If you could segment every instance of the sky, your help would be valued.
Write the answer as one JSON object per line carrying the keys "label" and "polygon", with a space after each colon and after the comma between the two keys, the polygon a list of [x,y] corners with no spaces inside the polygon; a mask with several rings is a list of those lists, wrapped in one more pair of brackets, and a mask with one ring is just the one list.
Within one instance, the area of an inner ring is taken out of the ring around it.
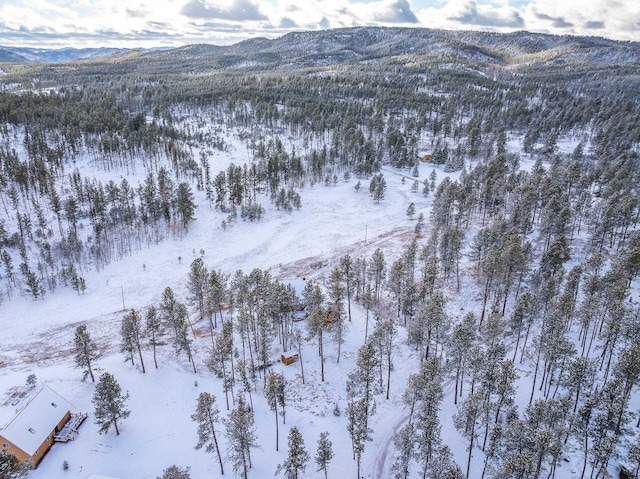
{"label": "sky", "polygon": [[635,0],[0,0],[0,45],[45,48],[76,47],[101,47],[148,48],[203,43],[224,45],[255,37],[273,38],[289,32],[358,26],[398,26],[505,32],[523,30],[543,33],[598,36],[621,40],[640,41],[640,0]]}

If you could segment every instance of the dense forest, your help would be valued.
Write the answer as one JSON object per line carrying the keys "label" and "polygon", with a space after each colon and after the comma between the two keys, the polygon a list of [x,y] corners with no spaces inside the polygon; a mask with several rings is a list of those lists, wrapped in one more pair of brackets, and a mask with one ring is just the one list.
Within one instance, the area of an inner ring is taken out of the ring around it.
{"label": "dense forest", "polygon": [[[4,64],[0,85],[0,311],[18,301],[41,301],[65,287],[84,294],[87,274],[169,238],[183,237],[199,215],[216,215],[224,231],[242,220],[254,223],[258,232],[268,204],[297,216],[305,213],[301,193],[305,187],[355,179],[375,202],[385,202],[385,174],[402,173],[417,193],[432,200],[429,212],[405,205],[414,229],[402,249],[378,249],[371,255],[345,255],[322,268],[321,277],[308,280],[302,295],[264,271],[222,271],[197,257],[184,281],[188,296],[181,300],[167,287],[160,303],[122,317],[122,353],[145,370],[142,348],[156,360],[156,348],[169,344],[197,370],[191,348],[207,348],[206,368],[220,379],[230,417],[225,422],[229,437],[240,434],[231,422],[253,408],[252,394],[264,394],[277,417],[284,418],[283,379],[270,370],[273,344],[302,355],[302,344],[315,343],[323,362],[323,348],[333,345],[338,360],[354,307],[363,308],[370,323],[349,377],[344,415],[359,475],[376,403],[390,398],[394,349],[407,348],[420,355],[420,367],[399,388],[410,418],[394,437],[394,477],[469,477],[471,459],[482,462],[482,478],[554,478],[568,446],[582,454],[580,477],[606,478],[613,459],[627,465],[635,478],[640,468],[639,404],[635,401],[640,372],[640,308],[637,288],[640,269],[640,105],[640,46],[594,38],[370,28],[291,34],[275,40],[252,40],[228,47],[197,45],[166,51],[122,53],[74,63],[35,65]],[[246,156],[218,172],[209,160],[214,151],[228,151],[232,138],[246,146]],[[466,441],[468,462],[456,465],[446,442],[445,427],[454,427]],[[447,426],[439,417],[446,381],[453,387],[457,413]],[[246,478],[252,441],[233,451],[233,471]],[[194,340],[189,317],[206,320],[211,331],[209,345]],[[441,175],[420,179],[417,166],[426,153]],[[472,293],[476,308],[457,318],[450,307]],[[302,305],[307,313],[304,330],[294,326]],[[93,378],[89,354],[78,361]],[[527,402],[516,401],[516,389],[526,389]],[[90,329],[75,332],[89,340]],[[198,205],[195,192],[207,199]],[[289,463],[286,474],[299,471]],[[88,162],[99,174],[82,167]]]}

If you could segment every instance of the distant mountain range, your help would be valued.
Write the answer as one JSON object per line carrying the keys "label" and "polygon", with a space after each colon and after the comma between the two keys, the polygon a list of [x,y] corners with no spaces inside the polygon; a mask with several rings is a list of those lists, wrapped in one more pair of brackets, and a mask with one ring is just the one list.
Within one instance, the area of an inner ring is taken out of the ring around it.
{"label": "distant mountain range", "polygon": [[640,65],[640,43],[616,41],[597,37],[560,36],[523,32],[516,32],[507,34],[471,31],[451,31],[415,28],[355,27],[341,29],[290,33],[275,39],[255,38],[227,46],[199,44],[169,49],[135,50],[108,48],[65,49],[49,50],[45,49],[0,47],[0,62],[23,63],[60,63],[88,59],[98,62],[135,62],[138,66],[163,71],[169,67],[181,67],[191,72],[227,69],[257,70],[322,67],[341,64],[397,63],[406,66],[412,64],[420,65],[430,61],[463,63],[470,62],[476,65],[495,66],[508,66],[534,64],[551,66],[586,65]]}
{"label": "distant mountain range", "polygon": [[12,47],[0,46],[0,63],[40,64],[49,63],[63,63],[86,59],[102,57],[117,54],[123,54],[133,51],[129,49],[111,48],[83,48],[79,49],[75,48],[47,49],[42,48]]}

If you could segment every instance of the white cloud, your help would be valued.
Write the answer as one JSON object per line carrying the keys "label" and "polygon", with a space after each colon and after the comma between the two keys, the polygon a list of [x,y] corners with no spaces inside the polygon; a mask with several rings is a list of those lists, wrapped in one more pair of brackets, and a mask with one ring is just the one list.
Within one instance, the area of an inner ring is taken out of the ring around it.
{"label": "white cloud", "polygon": [[396,1],[384,2],[378,2],[377,4],[371,5],[369,21],[390,24],[418,23],[418,20],[414,12],[412,11],[411,6],[408,0],[394,0]]}
{"label": "white cloud", "polygon": [[486,29],[494,31],[510,31],[525,28],[524,21],[518,9],[509,6],[508,2],[497,2],[493,4],[478,4],[477,0],[451,0],[442,7],[422,9],[417,14],[423,26],[450,29]]}
{"label": "white cloud", "polygon": [[565,33],[583,35],[596,35],[625,40],[640,40],[640,2],[633,0],[591,0],[587,2],[580,0],[533,0],[524,10],[524,16],[527,28],[536,31],[543,31],[551,33]]}
{"label": "white cloud", "polygon": [[208,0],[190,0],[185,3],[181,9],[181,14],[190,18],[223,20],[236,21],[254,21],[265,20],[268,18],[261,11],[259,5],[252,0],[228,0],[223,2]]}

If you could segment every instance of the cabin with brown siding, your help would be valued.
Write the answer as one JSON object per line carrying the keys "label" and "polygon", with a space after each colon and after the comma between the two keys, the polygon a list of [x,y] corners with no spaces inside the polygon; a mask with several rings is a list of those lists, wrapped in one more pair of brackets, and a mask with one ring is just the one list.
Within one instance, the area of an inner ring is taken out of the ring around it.
{"label": "cabin with brown siding", "polygon": [[0,445],[1,449],[13,454],[22,462],[30,461],[36,467],[53,444],[57,433],[62,430],[71,417],[71,404],[56,392],[48,386],[44,386],[16,415],[11,421],[0,430]]}

